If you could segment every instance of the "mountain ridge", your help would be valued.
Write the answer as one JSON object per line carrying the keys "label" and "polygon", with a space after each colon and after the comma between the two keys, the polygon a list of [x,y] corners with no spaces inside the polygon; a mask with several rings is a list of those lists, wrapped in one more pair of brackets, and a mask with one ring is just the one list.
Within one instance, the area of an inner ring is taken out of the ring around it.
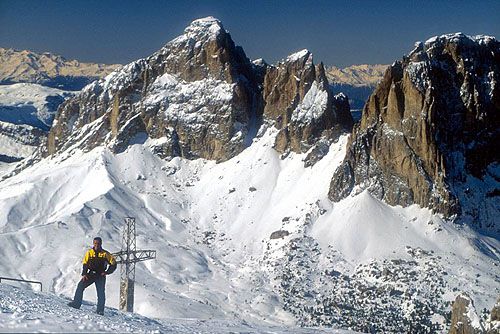
{"label": "mountain ridge", "polygon": [[61,56],[46,52],[42,53],[37,53],[32,51],[7,48],[0,47],[0,62],[2,65],[0,68],[0,84],[27,83],[35,83],[40,84],[54,88],[58,88],[68,90],[79,90],[92,81],[108,74],[122,65],[110,65],[80,62],[76,60],[68,60]]}
{"label": "mountain ridge", "polygon": [[389,65],[377,64],[360,64],[356,65],[353,65],[342,68],[332,65],[326,67],[326,74],[331,84],[344,85],[350,85],[354,87],[363,87],[367,86],[374,87],[382,80],[383,76]]}

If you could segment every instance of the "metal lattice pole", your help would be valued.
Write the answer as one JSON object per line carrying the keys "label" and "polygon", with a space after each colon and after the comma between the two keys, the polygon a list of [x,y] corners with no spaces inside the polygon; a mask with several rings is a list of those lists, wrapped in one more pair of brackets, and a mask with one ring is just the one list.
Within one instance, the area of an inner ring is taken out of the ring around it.
{"label": "metal lattice pole", "polygon": [[117,264],[121,264],[120,296],[119,305],[120,310],[129,312],[133,312],[134,298],[135,270],[135,264],[138,262],[156,258],[156,251],[152,250],[136,250],[136,235],[135,218],[131,217],[126,217],[122,238],[122,251],[113,254],[117,259]]}
{"label": "metal lattice pole", "polygon": [[131,256],[136,250],[136,239],[135,218],[127,217],[125,219],[125,223],[122,244],[122,250],[125,251],[125,260],[121,267],[120,301],[120,309],[129,312],[133,312],[134,294],[135,270],[135,262],[131,261]]}

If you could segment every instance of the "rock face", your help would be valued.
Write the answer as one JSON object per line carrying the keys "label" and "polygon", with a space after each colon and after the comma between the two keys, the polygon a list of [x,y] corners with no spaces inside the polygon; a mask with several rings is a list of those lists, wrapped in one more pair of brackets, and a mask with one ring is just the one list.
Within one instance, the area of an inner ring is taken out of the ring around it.
{"label": "rock face", "polygon": [[459,213],[474,223],[478,221],[487,222],[480,226],[499,232],[493,218],[498,215],[498,206],[493,203],[497,200],[499,150],[495,148],[500,136],[500,43],[492,37],[479,36],[471,37],[459,33],[432,38],[424,43],[418,43],[408,57],[394,63],[386,72],[383,79],[364,107],[360,124],[354,129],[343,165],[337,170],[332,180],[329,195],[332,200],[337,201],[354,192],[366,189],[390,204],[406,206],[415,203],[432,209],[448,217]]}
{"label": "rock face", "polygon": [[499,298],[494,306],[491,311],[490,318],[487,325],[487,333],[490,334],[496,334],[500,332],[500,298]]}
{"label": "rock face", "polygon": [[323,64],[314,67],[312,54],[307,50],[302,50],[290,56],[275,67],[268,68],[264,80],[263,90],[264,108],[264,116],[268,119],[273,120],[275,126],[280,130],[274,147],[281,152],[289,150],[296,152],[305,152],[321,137],[331,138],[336,137],[343,131],[349,131],[352,127],[352,119],[347,101],[340,96],[335,98],[330,91]]}
{"label": "rock face", "polygon": [[21,51],[12,49],[0,48],[0,84],[25,83],[34,83],[41,84],[46,86],[68,90],[79,90],[92,81],[110,73],[122,65],[111,65],[88,63],[82,63],[75,60],[68,60],[60,56],[49,53],[43,53],[41,54],[26,50]]}
{"label": "rock face", "polygon": [[104,144],[119,152],[139,138],[154,139],[154,150],[161,156],[180,156],[192,159],[199,157],[218,161],[224,161],[236,155],[249,145],[263,123],[274,125],[280,131],[276,144],[277,151],[305,152],[320,140],[331,141],[343,131],[350,131],[352,122],[346,97],[340,96],[334,97],[329,91],[323,65],[314,66],[311,54],[305,50],[289,57],[277,66],[270,66],[262,62],[250,62],[241,47],[235,46],[230,35],[216,18],[209,17],[195,21],[185,29],[184,33],[147,58],[138,60],[114,72],[105,78],[86,87],[79,95],[63,104],[48,138],[48,144],[45,154],[53,154],[77,145],[81,148],[88,149]]}
{"label": "rock face", "polygon": [[[78,97],[65,103],[60,110],[57,123],[49,133],[48,154],[67,148],[84,132],[89,139],[83,144],[88,150],[103,143],[114,145],[113,140],[119,136],[119,147],[123,148],[125,139],[131,139],[134,135],[145,131],[150,138],[164,138],[155,150],[164,155],[178,155],[190,158],[202,157],[217,160],[225,160],[243,150],[253,109],[254,91],[251,64],[241,49],[235,45],[218,20],[211,18],[196,20],[185,30],[184,34],[168,43],[161,49],[150,57],[136,61],[111,74],[107,77],[86,87]],[[133,126],[128,122],[133,119]]]}
{"label": "rock face", "polygon": [[472,299],[466,294],[462,292],[455,300],[452,305],[451,324],[449,334],[475,334],[484,333],[484,329],[480,321],[480,319],[474,307]]}

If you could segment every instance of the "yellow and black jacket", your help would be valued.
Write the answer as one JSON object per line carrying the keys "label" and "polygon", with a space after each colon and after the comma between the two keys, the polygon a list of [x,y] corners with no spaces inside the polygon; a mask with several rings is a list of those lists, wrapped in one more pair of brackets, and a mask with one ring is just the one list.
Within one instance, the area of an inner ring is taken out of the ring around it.
{"label": "yellow and black jacket", "polygon": [[107,251],[103,249],[96,251],[92,248],[85,253],[84,258],[82,262],[83,264],[82,275],[86,275],[88,274],[95,275],[99,275],[104,272],[106,272],[106,274],[110,274],[114,272],[116,268],[116,260],[112,254]]}

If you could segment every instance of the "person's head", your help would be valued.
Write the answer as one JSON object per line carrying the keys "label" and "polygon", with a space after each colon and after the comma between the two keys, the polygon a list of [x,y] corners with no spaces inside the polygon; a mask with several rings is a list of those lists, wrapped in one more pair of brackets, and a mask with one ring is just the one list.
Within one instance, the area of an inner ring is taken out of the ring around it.
{"label": "person's head", "polygon": [[102,248],[102,239],[99,237],[95,237],[93,240],[93,248],[96,250],[98,250]]}

